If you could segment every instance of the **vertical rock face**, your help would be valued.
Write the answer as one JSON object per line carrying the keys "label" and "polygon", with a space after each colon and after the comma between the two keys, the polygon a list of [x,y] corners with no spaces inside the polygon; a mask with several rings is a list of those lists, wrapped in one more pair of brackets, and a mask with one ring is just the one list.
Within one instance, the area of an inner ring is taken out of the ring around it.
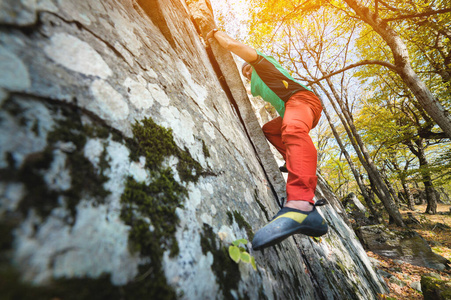
{"label": "vertical rock face", "polygon": [[59,0],[23,1],[6,0],[0,3],[0,194],[0,223],[1,241],[0,264],[0,293],[10,299],[42,298],[85,299],[236,299],[374,299],[385,289],[372,268],[361,245],[343,217],[342,207],[321,180],[317,192],[317,197],[326,197],[331,204],[320,209],[330,226],[330,234],[316,240],[302,236],[290,238],[273,248],[255,253],[246,245],[258,264],[255,272],[250,264],[232,262],[226,250],[232,241],[242,238],[252,240],[253,233],[265,224],[277,210],[276,200],[281,197],[280,175],[266,165],[277,165],[259,156],[266,146],[256,143],[259,133],[252,133],[243,123],[242,108],[225,89],[198,33],[185,3],[181,0],[163,1],[158,0],[80,1]]}

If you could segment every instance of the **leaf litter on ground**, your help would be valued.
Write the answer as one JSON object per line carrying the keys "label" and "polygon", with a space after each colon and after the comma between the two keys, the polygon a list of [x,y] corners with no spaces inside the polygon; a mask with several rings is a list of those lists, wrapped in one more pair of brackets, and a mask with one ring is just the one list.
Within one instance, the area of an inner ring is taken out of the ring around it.
{"label": "leaf litter on ground", "polygon": [[[420,300],[424,299],[422,293],[411,287],[412,282],[417,282],[421,281],[421,276],[433,273],[438,274],[442,280],[451,281],[451,272],[449,269],[442,272],[434,269],[417,266],[404,262],[400,263],[395,260],[367,251],[368,256],[378,260],[380,264],[377,268],[390,274],[406,284],[403,287],[395,283],[395,280],[383,277],[389,288],[390,293],[386,295],[380,295],[380,299],[413,300]],[[426,209],[426,205],[419,205],[415,206],[415,211],[407,210],[400,212],[406,218],[409,211],[420,223],[409,224],[409,229],[416,231],[428,242],[434,252],[442,256],[451,261],[451,216],[450,211],[451,205],[438,204],[437,212],[436,216],[424,213]],[[390,225],[390,228],[402,230],[403,229]]]}

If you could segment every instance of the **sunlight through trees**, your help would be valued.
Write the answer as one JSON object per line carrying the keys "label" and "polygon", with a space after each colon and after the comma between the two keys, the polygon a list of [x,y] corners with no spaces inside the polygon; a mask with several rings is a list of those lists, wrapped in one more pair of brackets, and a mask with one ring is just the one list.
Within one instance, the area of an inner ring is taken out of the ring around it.
{"label": "sunlight through trees", "polygon": [[235,1],[223,1],[223,9],[216,11],[223,29],[238,28],[232,35],[256,48],[273,56],[292,73],[293,77],[309,85],[321,97],[325,108],[323,122],[328,122],[327,133],[322,129],[318,130],[316,139],[319,151],[319,169],[336,193],[343,197],[352,191],[357,192],[374,214],[383,206],[393,222],[402,226],[402,220],[399,214],[399,205],[412,207],[414,199],[422,190],[427,206],[426,212],[436,214],[437,203],[451,193],[451,142],[451,32],[449,28],[451,21],[451,7],[449,1],[362,1],[353,0],[337,1],[333,0],[293,1],[264,0],[252,1],[252,5],[239,5],[243,9],[237,22]]}

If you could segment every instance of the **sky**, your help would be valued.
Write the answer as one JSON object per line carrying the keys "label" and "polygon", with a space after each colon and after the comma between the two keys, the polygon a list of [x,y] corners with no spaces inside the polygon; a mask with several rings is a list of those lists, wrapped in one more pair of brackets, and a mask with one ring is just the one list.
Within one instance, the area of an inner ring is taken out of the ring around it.
{"label": "sky", "polygon": [[[245,23],[249,18],[248,12],[251,7],[249,1],[250,0],[210,0],[214,11],[215,20],[217,25],[222,25],[225,27],[223,29],[231,36],[235,38],[243,39],[244,36],[248,34],[248,29]],[[223,24],[220,24],[219,18],[222,14],[224,16],[224,20]]]}

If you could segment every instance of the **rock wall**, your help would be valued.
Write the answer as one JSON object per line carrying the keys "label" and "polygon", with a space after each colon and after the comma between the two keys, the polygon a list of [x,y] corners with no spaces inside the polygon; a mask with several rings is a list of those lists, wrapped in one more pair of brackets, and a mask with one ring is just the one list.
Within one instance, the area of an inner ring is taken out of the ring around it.
{"label": "rock wall", "polygon": [[[319,240],[297,235],[264,252],[252,252],[250,243],[246,249],[256,258],[257,271],[249,264],[232,262],[226,249],[236,239],[252,240],[253,233],[264,225],[278,209],[277,200],[283,197],[283,180],[265,144],[243,99],[236,99],[232,90],[240,87],[229,86],[213,52],[207,50],[201,36],[203,30],[183,0],[104,0],[49,0],[23,1],[7,0],[0,2],[0,237],[0,294],[7,299],[238,299],[376,299],[386,288],[374,271],[361,245],[346,220],[341,205],[320,179],[316,197],[326,197],[331,204],[320,209],[330,226],[330,233]],[[208,13],[208,2],[189,3],[191,11],[197,7]]]}

